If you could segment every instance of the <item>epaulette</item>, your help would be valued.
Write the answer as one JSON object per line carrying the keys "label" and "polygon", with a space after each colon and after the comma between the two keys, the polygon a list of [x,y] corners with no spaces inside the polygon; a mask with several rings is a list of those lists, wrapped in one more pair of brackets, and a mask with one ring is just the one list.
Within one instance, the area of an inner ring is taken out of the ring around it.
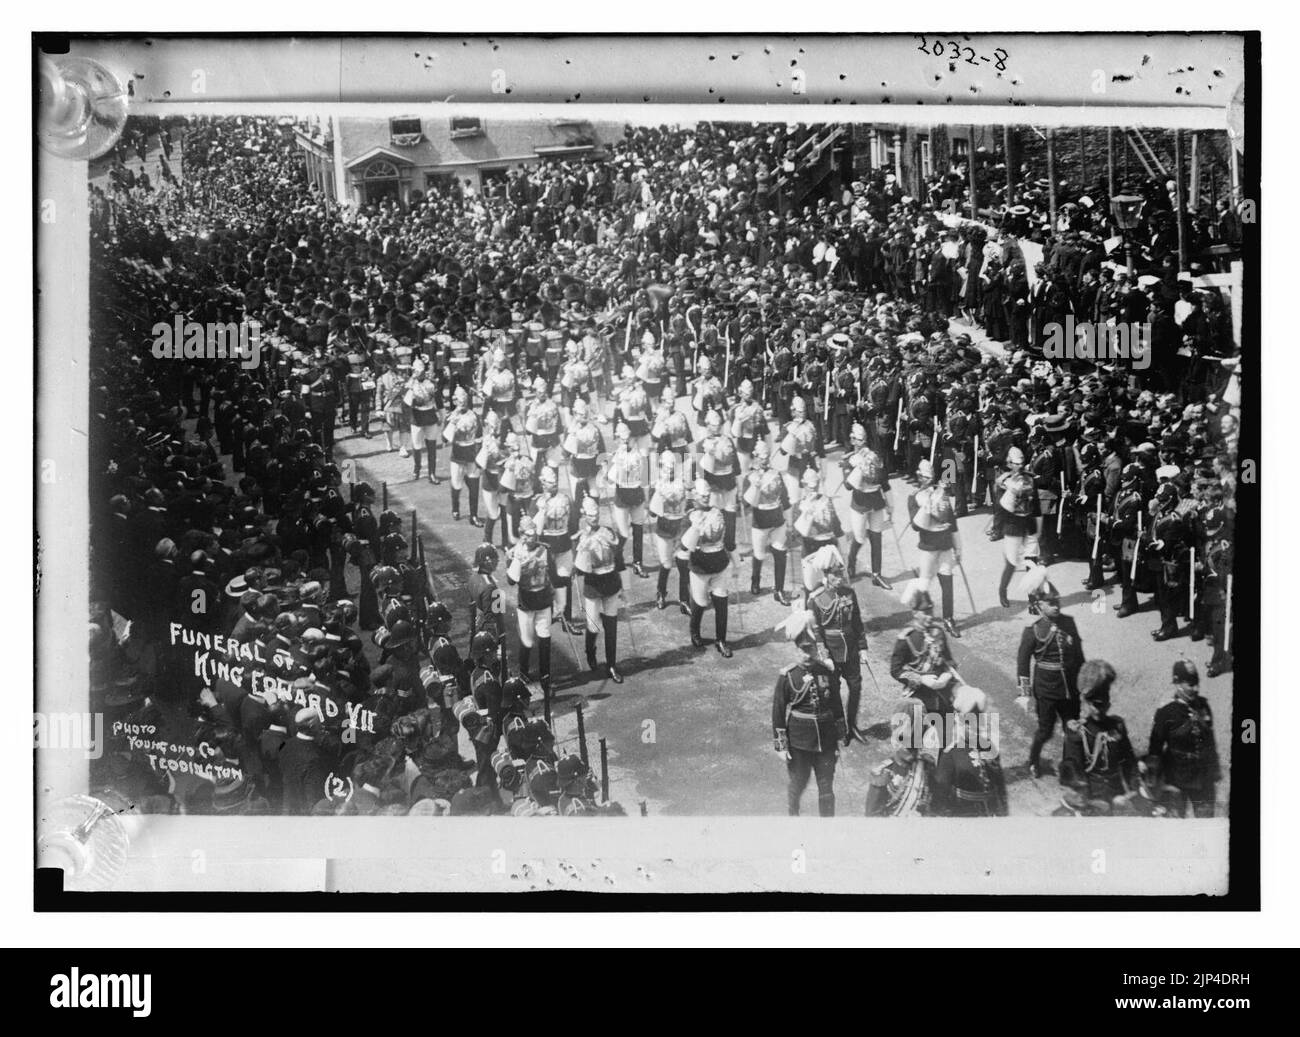
{"label": "epaulette", "polygon": [[781,676],[786,676],[793,670],[802,666],[802,662],[794,662],[783,668],[780,672]]}

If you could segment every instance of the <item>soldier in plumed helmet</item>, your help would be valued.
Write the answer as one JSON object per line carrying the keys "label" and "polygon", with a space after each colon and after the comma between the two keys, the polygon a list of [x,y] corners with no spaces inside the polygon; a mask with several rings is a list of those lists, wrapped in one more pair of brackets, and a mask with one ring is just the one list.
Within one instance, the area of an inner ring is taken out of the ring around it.
{"label": "soldier in plumed helmet", "polygon": [[859,602],[847,578],[844,561],[834,547],[825,547],[820,550],[827,555],[819,564],[823,582],[809,594],[808,605],[814,616],[816,631],[835,669],[836,679],[847,687],[845,745],[854,739],[865,741],[857,726],[857,717],[861,694],[861,653],[865,648],[865,635]]}
{"label": "soldier in plumed helmet", "polygon": [[420,478],[422,453],[426,445],[428,454],[428,480],[436,485],[438,481],[436,474],[438,433],[437,424],[439,418],[437,402],[437,385],[431,376],[431,372],[422,360],[416,360],[412,367],[412,376],[405,388],[404,400],[410,411],[410,437],[415,479]]}
{"label": "soldier in plumed helmet", "polygon": [[506,355],[503,349],[495,348],[491,356],[491,365],[485,373],[480,389],[484,402],[484,416],[485,421],[488,413],[495,413],[502,423],[512,430],[515,413],[516,384],[514,375],[508,365]]}
{"label": "soldier in plumed helmet", "polygon": [[508,511],[504,511],[501,504],[503,492],[501,482],[507,459],[507,452],[501,437],[501,419],[495,410],[488,410],[483,418],[484,432],[482,445],[474,461],[481,472],[481,499],[484,518],[484,543],[491,543],[498,518],[502,523],[502,548],[508,546],[510,524]]}
{"label": "soldier in plumed helmet", "polygon": [[1114,668],[1106,661],[1094,659],[1083,663],[1077,675],[1080,713],[1078,717],[1066,720],[1063,725],[1064,741],[1060,777],[1061,785],[1072,789],[1088,803],[1096,805],[1096,813],[1126,812],[1128,799],[1138,790],[1138,763],[1123,719],[1110,713],[1111,691],[1116,675]]}
{"label": "soldier in plumed helmet", "polygon": [[775,751],[786,761],[788,774],[788,811],[791,816],[799,815],[801,800],[811,775],[817,779],[819,816],[832,817],[835,811],[834,774],[840,746],[847,734],[843,707],[833,665],[822,657],[811,611],[796,608],[779,626],[801,651],[800,659],[781,670],[773,693],[772,728]]}
{"label": "soldier in plumed helmet", "polygon": [[605,672],[614,683],[622,683],[623,679],[616,668],[618,615],[622,599],[621,571],[623,564],[618,536],[614,531],[600,524],[598,503],[594,497],[582,498],[581,519],[575,540],[574,555],[574,571],[583,577],[583,603],[586,622],[585,653],[590,670],[599,671],[596,656],[597,637],[604,631]]}
{"label": "soldier in plumed helmet", "polygon": [[531,649],[536,645],[538,652],[539,675],[544,688],[549,688],[551,655],[551,627],[555,592],[551,577],[553,563],[549,549],[538,537],[537,525],[530,516],[521,520],[519,539],[507,555],[506,579],[517,587],[516,620],[520,638],[518,672],[527,679],[531,679],[530,660]]}
{"label": "soldier in plumed helmet", "polygon": [[711,411],[721,412],[725,403],[725,394],[720,379],[714,375],[712,361],[706,356],[701,356],[697,365],[697,375],[692,390],[692,407],[696,411],[697,421],[701,424],[705,423],[707,414]]}
{"label": "soldier in plumed helmet", "polygon": [[606,476],[613,492],[611,515],[614,527],[620,538],[620,547],[630,539],[632,543],[632,570],[640,579],[649,576],[643,565],[644,537],[646,514],[646,458],[631,441],[630,428],[620,420],[615,427],[614,434],[616,446],[607,463]]}
{"label": "soldier in plumed helmet", "polygon": [[727,641],[728,625],[728,583],[731,565],[730,553],[726,550],[726,524],[723,512],[712,504],[712,489],[703,478],[696,480],[693,491],[696,504],[689,517],[689,524],[682,537],[682,547],[689,555],[690,577],[691,643],[697,648],[705,646],[701,633],[703,612],[712,604],[715,617],[715,648],[725,659],[734,655]]}
{"label": "soldier in plumed helmet", "polygon": [[684,461],[691,440],[690,422],[686,414],[676,408],[676,398],[670,385],[664,387],[651,429],[651,437],[658,451],[671,451]]}
{"label": "soldier in plumed helmet", "polygon": [[534,458],[534,474],[538,475],[544,466],[559,467],[563,459],[561,447],[561,417],[559,405],[549,394],[546,381],[540,377],[535,380],[533,387],[534,394],[525,416],[525,430],[528,435]]}
{"label": "soldier in plumed helmet", "polygon": [[555,592],[564,629],[570,634],[578,632],[583,628],[572,623],[571,583],[573,570],[573,539],[578,530],[580,514],[572,498],[560,490],[556,470],[547,466],[542,470],[540,480],[541,491],[537,498],[535,517],[539,538],[549,550],[554,566]]}
{"label": "soldier in plumed helmet", "polygon": [[572,421],[561,444],[568,459],[570,484],[575,501],[584,497],[597,491],[596,482],[601,470],[600,456],[606,452],[604,436],[591,418],[590,409],[583,399],[574,400],[572,408]]}
{"label": "soldier in plumed helmet", "polygon": [[620,388],[616,400],[615,423],[621,422],[627,426],[629,442],[635,450],[647,457],[651,449],[650,431],[652,416],[652,402],[647,390],[638,379],[631,367],[625,366]]}
{"label": "soldier in plumed helmet", "polygon": [[750,508],[751,566],[751,594],[759,595],[763,562],[770,554],[774,568],[774,598],[780,604],[789,606],[790,600],[785,591],[787,559],[787,540],[786,515],[790,505],[788,494],[782,473],[775,471],[770,464],[770,448],[766,442],[760,440],[755,445],[752,467],[748,476],[744,499]]}
{"label": "soldier in plumed helmet", "polygon": [[1004,564],[999,583],[999,601],[1003,608],[1009,608],[1008,589],[1015,573],[1026,560],[1037,558],[1036,526],[1039,509],[1038,496],[1032,477],[1024,471],[1025,456],[1019,447],[1011,446],[1006,455],[1006,470],[997,476],[994,483],[995,514],[993,524],[1002,542]]}
{"label": "soldier in plumed helmet", "polygon": [[953,573],[961,558],[961,541],[952,501],[944,484],[936,478],[933,468],[927,459],[920,462],[917,471],[918,488],[907,498],[911,526],[917,531],[920,554],[919,578],[928,586],[937,575],[941,590],[943,626],[949,636],[960,637],[954,617]]}
{"label": "soldier in plumed helmet", "polygon": [[834,547],[838,552],[838,544],[843,532],[833,499],[822,492],[822,482],[816,466],[804,470],[802,477],[802,495],[796,507],[797,517],[793,525],[800,538],[802,579],[805,595],[818,585],[822,576],[815,562],[821,547]]}
{"label": "soldier in plumed helmet", "polygon": [[716,410],[709,410],[705,416],[704,430],[699,442],[699,472],[710,487],[710,504],[722,512],[726,526],[726,549],[734,552],[738,501],[737,478],[738,461],[734,442],[724,429],[721,414]]}
{"label": "soldier in plumed helmet", "polygon": [[689,570],[687,560],[678,556],[677,548],[686,523],[689,508],[688,493],[683,477],[684,466],[678,454],[665,450],[659,455],[658,470],[648,509],[653,522],[655,546],[659,564],[656,595],[656,607],[663,611],[668,605],[667,591],[670,574],[675,566],[679,571],[678,601],[684,614],[690,615]]}
{"label": "soldier in plumed helmet", "polygon": [[869,541],[871,563],[870,576],[874,585],[884,590],[890,590],[891,586],[882,574],[882,552],[883,530],[892,524],[892,509],[889,497],[889,485],[883,459],[868,445],[866,428],[859,423],[854,423],[850,432],[850,451],[841,463],[845,473],[845,481],[852,493],[850,508],[850,541],[847,565],[847,578],[851,582],[856,574],[856,563],[861,547]]}
{"label": "soldier in plumed helmet", "polygon": [[806,404],[801,396],[795,396],[790,405],[791,419],[784,427],[780,448],[787,458],[785,475],[788,493],[792,506],[797,506],[801,498],[803,473],[811,466],[815,469],[822,454],[821,441],[815,426],[807,417]]}
{"label": "soldier in plumed helmet", "polygon": [[1017,660],[1018,702],[1027,712],[1032,699],[1038,724],[1029,751],[1028,767],[1033,778],[1041,777],[1040,757],[1043,748],[1053,735],[1058,720],[1064,725],[1079,716],[1078,674],[1085,658],[1082,641],[1073,618],[1061,612],[1059,592],[1050,581],[1045,567],[1036,566],[1027,574],[1031,611],[1037,613],[1037,618],[1022,633]]}
{"label": "soldier in plumed helmet", "polygon": [[737,392],[739,398],[730,413],[728,428],[735,445],[741,487],[746,486],[755,448],[758,442],[764,441],[767,434],[767,424],[761,404],[754,399],[754,384],[747,378],[740,382]]}
{"label": "soldier in plumed helmet", "polygon": [[907,584],[901,597],[902,603],[911,611],[911,620],[897,638],[891,656],[890,676],[904,685],[907,698],[917,699],[925,713],[946,714],[951,708],[952,689],[956,679],[951,651],[943,624],[933,616],[933,603],[929,590],[929,582],[923,579],[914,579]]}
{"label": "soldier in plumed helmet", "polygon": [[448,416],[443,433],[444,439],[451,444],[450,481],[453,519],[459,521],[461,517],[460,504],[462,490],[468,490],[470,524],[478,528],[483,524],[478,516],[479,509],[480,471],[476,460],[482,444],[483,435],[480,418],[469,409],[469,396],[463,387],[458,386],[453,394],[454,409]]}

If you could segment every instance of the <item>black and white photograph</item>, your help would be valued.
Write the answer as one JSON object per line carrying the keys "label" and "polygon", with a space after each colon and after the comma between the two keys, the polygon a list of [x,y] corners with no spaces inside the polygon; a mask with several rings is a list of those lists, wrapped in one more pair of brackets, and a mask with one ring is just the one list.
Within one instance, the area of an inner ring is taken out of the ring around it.
{"label": "black and white photograph", "polygon": [[[628,894],[775,894],[1049,896],[1222,900],[1258,897],[1260,650],[1258,155],[1258,36],[1180,32],[1139,34],[925,33],[850,36],[73,38],[63,52],[34,51],[38,153],[37,240],[35,862],[89,908],[112,893],[608,894],[607,910]],[[340,82],[315,92],[320,64],[335,61]]]}

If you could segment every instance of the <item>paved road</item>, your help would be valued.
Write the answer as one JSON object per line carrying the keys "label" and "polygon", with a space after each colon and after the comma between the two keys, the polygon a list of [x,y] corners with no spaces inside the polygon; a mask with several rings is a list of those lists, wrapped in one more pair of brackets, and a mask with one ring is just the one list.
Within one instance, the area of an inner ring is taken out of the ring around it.
{"label": "paved road", "polygon": [[[748,544],[741,520],[741,564],[733,570],[730,643],[737,652],[732,660],[689,646],[687,619],[675,607],[659,612],[653,602],[655,581],[626,574],[626,609],[621,622],[620,667],[625,684],[588,679],[580,642],[555,628],[556,718],[562,736],[572,732],[574,703],[583,701],[591,750],[602,736],[608,740],[612,796],[633,811],[642,801],[650,813],[752,815],[784,813],[784,767],[770,747],[770,702],[776,674],[796,656],[774,627],[787,613],[769,594],[749,594]],[[1013,814],[1048,814],[1059,800],[1054,779],[1030,780],[1023,767],[1034,724],[1015,705],[1015,654],[1022,628],[1031,620],[1013,589],[1011,610],[998,606],[996,588],[1002,564],[1000,546],[985,537],[991,513],[985,508],[960,520],[964,563],[972,587],[975,609],[957,579],[957,617],[964,637],[955,643],[956,662],[966,681],[987,691],[996,709]],[[1119,603],[1118,586],[1094,597],[1082,588],[1087,565],[1071,561],[1054,564],[1050,574],[1062,591],[1064,608],[1077,620],[1087,655],[1107,658],[1119,672],[1113,709],[1128,720],[1138,753],[1144,752],[1152,713],[1167,694],[1172,663],[1187,654],[1204,670],[1209,650],[1184,638],[1155,644],[1149,633],[1159,622],[1152,605],[1121,621],[1113,614]],[[467,562],[483,531],[451,520],[448,486],[412,480],[411,461],[385,449],[382,434],[367,439],[348,435],[335,444],[339,460],[353,459],[360,479],[388,486],[390,504],[409,525],[411,509],[416,510],[435,587],[463,625]],[[887,674],[894,639],[909,617],[896,594],[911,573],[887,534],[883,565],[896,593],[886,593],[860,577],[855,585],[866,621],[872,678],[865,673],[860,725],[879,737],[842,752],[836,782],[839,812],[856,814],[862,809],[870,766],[888,756],[887,724],[899,687]],[[1231,710],[1231,675],[1225,675],[1202,685],[1216,713],[1216,736],[1226,747]],[[910,484],[897,478],[890,485],[900,530]],[[915,534],[901,535],[909,563],[917,555]],[[1048,761],[1059,759],[1060,735],[1043,754]],[[788,587],[796,583],[800,573],[793,552]],[[438,475],[446,476],[447,451],[440,451]],[[815,810],[815,796],[808,792],[804,809]],[[710,636],[713,618],[706,614],[703,634]],[[764,572],[764,587],[771,587],[771,563]]]}

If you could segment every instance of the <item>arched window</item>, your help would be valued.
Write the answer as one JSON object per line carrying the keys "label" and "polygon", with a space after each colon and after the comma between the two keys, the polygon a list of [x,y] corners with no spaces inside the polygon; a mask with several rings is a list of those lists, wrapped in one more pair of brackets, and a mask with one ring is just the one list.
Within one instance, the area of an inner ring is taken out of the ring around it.
{"label": "arched window", "polygon": [[363,178],[368,181],[377,180],[396,180],[398,176],[397,168],[393,163],[382,159],[376,159],[367,165]]}

